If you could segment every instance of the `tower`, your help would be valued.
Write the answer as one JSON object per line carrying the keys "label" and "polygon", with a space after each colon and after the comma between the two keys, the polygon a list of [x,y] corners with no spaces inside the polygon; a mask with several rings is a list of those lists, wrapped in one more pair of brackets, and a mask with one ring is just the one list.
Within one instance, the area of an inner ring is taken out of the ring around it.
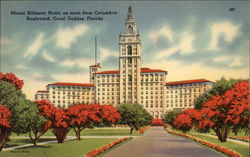
{"label": "tower", "polygon": [[95,79],[96,81],[95,76],[95,74],[101,70],[101,67],[99,63],[97,63],[97,39],[95,36],[95,64],[90,66],[89,73],[90,71],[90,75],[88,76],[90,76],[90,80],[88,81],[92,84],[95,84]]}
{"label": "tower", "polygon": [[135,18],[134,18],[131,5],[130,7],[129,5],[127,17],[125,20],[125,30],[123,34],[120,34],[119,39],[119,60],[120,82],[120,103],[124,103],[128,102],[135,103],[140,103],[140,89],[141,83],[140,85],[141,57],[141,43],[140,36],[137,31]]}

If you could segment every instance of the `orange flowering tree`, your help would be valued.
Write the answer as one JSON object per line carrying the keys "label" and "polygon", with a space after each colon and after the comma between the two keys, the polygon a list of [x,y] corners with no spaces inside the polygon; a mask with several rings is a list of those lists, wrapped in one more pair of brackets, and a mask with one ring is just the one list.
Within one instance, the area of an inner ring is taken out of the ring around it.
{"label": "orange flowering tree", "polygon": [[4,146],[6,141],[8,136],[9,136],[10,132],[10,126],[11,128],[10,124],[9,119],[11,115],[11,114],[10,110],[2,105],[0,105],[0,151]]}
{"label": "orange flowering tree", "polygon": [[116,108],[111,105],[103,105],[95,104],[87,105],[83,104],[80,104],[69,107],[70,108],[66,109],[66,112],[70,120],[69,121],[70,126],[73,128],[76,134],[76,139],[80,141],[80,137],[81,131],[88,127],[92,124],[101,123],[99,122],[110,123],[116,123],[119,118],[120,120],[120,115]]}
{"label": "orange flowering tree", "polygon": [[43,100],[37,103],[39,103],[39,108],[38,106],[41,115],[42,115],[49,120],[45,122],[43,126],[44,131],[45,131],[50,128],[52,128],[52,131],[55,136],[56,136],[58,144],[59,143],[63,143],[66,137],[66,136],[70,129],[69,120],[69,118],[64,110],[60,108],[56,108],[49,102],[45,100]]}
{"label": "orange flowering tree", "polygon": [[162,119],[152,119],[151,122],[151,126],[163,126],[164,124]]}
{"label": "orange flowering tree", "polygon": [[190,116],[189,115],[184,113],[180,113],[176,118],[173,123],[174,127],[179,130],[180,130],[184,133],[185,133],[190,130],[193,126],[192,120]]}
{"label": "orange flowering tree", "polygon": [[229,132],[231,128],[239,127],[243,128],[248,126],[247,125],[249,121],[248,98],[249,92],[249,82],[247,81],[243,81],[235,84],[232,89],[231,89],[227,91],[222,95],[218,95],[214,96],[208,101],[207,101],[201,109],[202,116],[198,119],[199,121],[197,127],[202,129],[203,128],[209,128],[213,129],[221,142],[226,142]]}
{"label": "orange flowering tree", "polygon": [[175,128],[186,131],[192,127],[194,124],[199,131],[207,131],[210,129],[214,130],[218,138],[222,142],[226,142],[230,129],[248,128],[249,116],[248,102],[249,88],[249,81],[242,81],[235,84],[231,89],[227,90],[224,94],[212,96],[210,100],[209,100],[202,106],[200,110],[192,109],[188,109],[184,111],[178,115],[174,122]]}
{"label": "orange flowering tree", "polygon": [[1,151],[10,135],[12,132],[19,133],[23,133],[27,132],[28,124],[27,122],[29,121],[31,117],[28,113],[32,112],[33,108],[31,107],[29,102],[25,97],[25,96],[21,90],[21,89],[23,85],[24,84],[22,80],[21,80],[12,73],[7,73],[5,74],[0,72],[0,96],[1,114],[1,121],[2,121],[0,133],[0,151]]}

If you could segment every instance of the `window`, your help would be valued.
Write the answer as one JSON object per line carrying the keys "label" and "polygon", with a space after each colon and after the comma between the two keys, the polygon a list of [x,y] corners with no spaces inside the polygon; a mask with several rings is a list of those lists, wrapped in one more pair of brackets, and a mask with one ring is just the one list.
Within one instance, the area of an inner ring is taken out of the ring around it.
{"label": "window", "polygon": [[132,55],[132,46],[129,45],[127,48],[128,55]]}
{"label": "window", "polygon": [[132,75],[129,75],[128,77],[129,81],[132,81]]}
{"label": "window", "polygon": [[133,28],[130,24],[128,27],[128,33],[131,34],[133,33]]}
{"label": "window", "polygon": [[132,58],[128,58],[128,63],[132,63]]}

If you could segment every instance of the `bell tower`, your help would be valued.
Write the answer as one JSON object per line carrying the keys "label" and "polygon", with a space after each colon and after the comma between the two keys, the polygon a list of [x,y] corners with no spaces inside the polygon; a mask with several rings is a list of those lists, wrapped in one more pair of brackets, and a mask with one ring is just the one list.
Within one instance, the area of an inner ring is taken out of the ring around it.
{"label": "bell tower", "polygon": [[123,34],[120,34],[119,39],[119,59],[120,81],[120,103],[140,103],[140,89],[141,83],[140,85],[141,78],[140,80],[141,62],[141,43],[140,36],[138,32],[136,27],[136,23],[131,6],[129,6],[128,11],[127,17],[125,20],[125,30]]}

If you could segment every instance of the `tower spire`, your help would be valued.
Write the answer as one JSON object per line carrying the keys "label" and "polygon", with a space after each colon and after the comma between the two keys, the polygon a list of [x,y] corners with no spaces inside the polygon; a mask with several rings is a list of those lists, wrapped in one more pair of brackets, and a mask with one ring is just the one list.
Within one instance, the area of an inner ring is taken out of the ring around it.
{"label": "tower spire", "polygon": [[129,5],[127,17],[129,18],[133,18],[132,7],[130,6]]}
{"label": "tower spire", "polygon": [[95,65],[97,65],[97,37],[95,35]]}

